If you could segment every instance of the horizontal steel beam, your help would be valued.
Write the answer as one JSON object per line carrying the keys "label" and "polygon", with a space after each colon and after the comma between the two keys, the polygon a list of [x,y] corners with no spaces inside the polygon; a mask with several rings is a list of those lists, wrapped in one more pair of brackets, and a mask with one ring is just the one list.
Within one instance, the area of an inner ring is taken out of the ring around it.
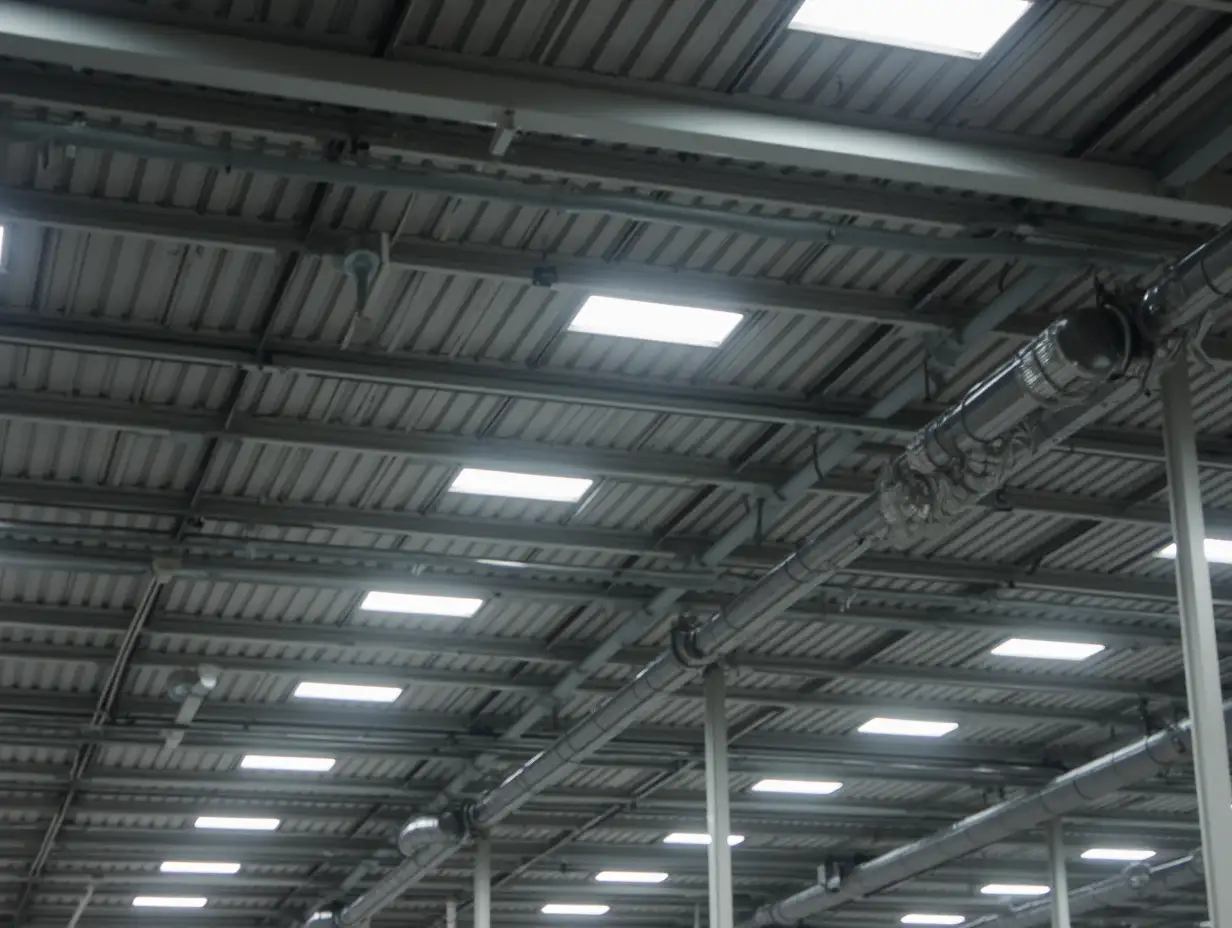
{"label": "horizontal steel beam", "polygon": [[483,125],[501,124],[509,112],[518,131],[553,136],[584,137],[617,144],[686,151],[808,170],[877,177],[925,187],[946,187],[1005,197],[1019,197],[1196,222],[1221,223],[1232,217],[1228,203],[1207,203],[1160,195],[1148,171],[1013,152],[993,151],[938,139],[787,116],[746,105],[735,107],[729,97],[618,81],[591,87],[572,74],[567,82],[550,69],[533,70],[527,76],[478,72],[405,61],[393,62],[69,12],[30,3],[0,3],[0,54],[10,57],[245,93],[258,86],[268,95],[301,101]]}

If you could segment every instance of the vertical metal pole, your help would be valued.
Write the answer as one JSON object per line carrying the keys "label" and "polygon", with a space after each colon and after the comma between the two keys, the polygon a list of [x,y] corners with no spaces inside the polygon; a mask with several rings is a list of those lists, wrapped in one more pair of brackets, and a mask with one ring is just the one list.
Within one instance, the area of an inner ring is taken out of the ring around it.
{"label": "vertical metal pole", "polygon": [[457,899],[449,897],[446,901],[446,928],[457,928],[457,918],[458,904]]}
{"label": "vertical metal pole", "polygon": [[1070,916],[1068,881],[1066,862],[1066,852],[1063,831],[1063,822],[1059,819],[1055,819],[1049,823],[1048,832],[1049,855],[1051,870],[1052,928],[1070,928],[1071,921]]}
{"label": "vertical metal pole", "polygon": [[733,928],[734,920],[733,908],[731,851],[728,839],[731,831],[728,762],[728,737],[725,704],[726,686],[723,668],[715,663],[705,671],[705,735],[707,830],[711,840],[708,849],[710,928]]}
{"label": "vertical metal pole", "polygon": [[1232,859],[1232,781],[1228,761],[1228,741],[1222,709],[1222,695],[1209,570],[1204,548],[1205,528],[1202,508],[1188,367],[1183,359],[1163,374],[1161,385],[1167,470],[1174,539],[1177,547],[1176,566],[1178,599],[1189,709],[1193,727],[1193,752],[1209,911],[1213,928],[1232,928],[1232,888],[1226,879],[1226,863]]}
{"label": "vertical metal pole", "polygon": [[491,844],[489,838],[481,838],[476,842],[474,859],[473,920],[473,928],[491,928]]}

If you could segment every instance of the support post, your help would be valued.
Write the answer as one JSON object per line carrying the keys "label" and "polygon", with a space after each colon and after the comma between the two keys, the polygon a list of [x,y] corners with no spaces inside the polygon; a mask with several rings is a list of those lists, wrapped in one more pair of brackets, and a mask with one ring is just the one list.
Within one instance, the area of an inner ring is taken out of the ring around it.
{"label": "support post", "polygon": [[1205,536],[1188,367],[1183,359],[1164,373],[1161,382],[1166,462],[1176,555],[1177,590],[1189,710],[1193,728],[1193,751],[1210,923],[1221,928],[1232,926],[1232,889],[1219,873],[1232,858],[1232,781],[1228,761],[1228,741],[1222,709],[1222,693],[1209,569],[1204,546]]}
{"label": "support post", "polygon": [[710,839],[708,850],[709,903],[710,928],[733,928],[734,920],[733,908],[731,850],[728,840],[731,831],[728,762],[728,736],[725,704],[726,686],[724,669],[715,663],[706,669],[705,676],[705,736],[707,829]]}
{"label": "support post", "polygon": [[446,928],[457,928],[457,920],[458,904],[457,899],[451,897],[446,900],[446,916],[445,918]]}
{"label": "support post", "polygon": [[491,840],[485,837],[478,840],[475,845],[474,863],[473,912],[473,928],[491,928]]}
{"label": "support post", "polygon": [[1048,840],[1051,877],[1050,881],[1052,904],[1052,928],[1070,928],[1071,921],[1070,916],[1068,879],[1066,861],[1066,853],[1062,820],[1058,818],[1051,821],[1048,828]]}

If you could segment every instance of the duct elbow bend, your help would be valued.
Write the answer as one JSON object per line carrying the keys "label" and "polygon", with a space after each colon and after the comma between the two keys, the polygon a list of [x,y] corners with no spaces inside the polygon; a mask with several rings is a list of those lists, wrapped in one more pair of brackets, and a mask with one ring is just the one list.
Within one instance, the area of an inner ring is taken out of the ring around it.
{"label": "duct elbow bend", "polygon": [[467,830],[463,814],[458,810],[449,810],[438,814],[427,814],[414,817],[405,823],[399,832],[397,840],[398,849],[405,856],[410,856],[422,848],[462,843],[467,838]]}

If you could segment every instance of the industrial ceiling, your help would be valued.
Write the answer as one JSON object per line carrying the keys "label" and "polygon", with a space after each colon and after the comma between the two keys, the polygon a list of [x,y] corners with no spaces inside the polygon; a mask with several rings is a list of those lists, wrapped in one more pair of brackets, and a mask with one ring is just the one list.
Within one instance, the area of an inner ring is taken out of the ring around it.
{"label": "industrial ceiling", "polygon": [[[477,796],[593,712],[669,643],[674,625],[704,618],[851,510],[918,428],[993,371],[1059,313],[1091,304],[1098,287],[1138,285],[1232,220],[1232,4],[1213,0],[1038,0],[984,58],[953,57],[788,29],[799,3],[780,0],[103,0],[0,4],[3,253],[0,302],[0,917],[31,928],[76,925],[282,926],[363,892],[400,860],[394,837],[407,818],[448,796]],[[1172,561],[1156,555],[1171,538],[1158,397],[1142,390],[1022,469],[957,523],[907,546],[879,545],[727,655],[735,906],[742,913],[815,883],[820,865],[855,863],[924,836],[1170,724],[1186,713]],[[546,902],[609,903],[602,928],[689,925],[707,897],[705,848],[663,844],[666,834],[706,829],[700,676],[492,829],[495,920],[508,928],[541,926]],[[1145,846],[1167,861],[1199,844],[1192,771],[1183,762],[1090,802],[1063,821],[1076,886],[1119,872],[1081,850]],[[817,925],[894,925],[905,912],[955,911],[970,919],[1006,910],[982,885],[1047,883],[1046,836],[1036,828],[834,911]],[[1190,364],[1209,532],[1232,532],[1232,340],[1215,314]],[[715,347],[579,333],[570,323],[592,295],[740,312],[737,328]],[[471,850],[463,849],[377,916],[373,925],[436,926],[453,896],[468,920]],[[464,467],[591,480],[575,501],[536,501],[453,491]],[[1200,885],[1087,913],[1090,923],[1194,927],[1206,916]],[[372,591],[481,600],[469,617],[361,608]],[[1010,637],[1103,644],[1087,661],[1043,661],[991,653]],[[305,702],[292,694],[305,681],[395,688],[391,703]],[[873,716],[958,723],[935,741],[860,733]],[[1232,567],[1212,567],[1220,654],[1232,654]],[[841,781],[828,797],[750,791],[763,777]],[[328,772],[246,769],[252,754],[333,758]],[[198,912],[134,912],[134,895],[208,895]],[[159,873],[162,861],[237,860],[240,873],[201,877]],[[278,819],[274,830],[231,832],[194,827],[200,815]],[[597,870],[666,871],[658,885],[597,885]]]}

